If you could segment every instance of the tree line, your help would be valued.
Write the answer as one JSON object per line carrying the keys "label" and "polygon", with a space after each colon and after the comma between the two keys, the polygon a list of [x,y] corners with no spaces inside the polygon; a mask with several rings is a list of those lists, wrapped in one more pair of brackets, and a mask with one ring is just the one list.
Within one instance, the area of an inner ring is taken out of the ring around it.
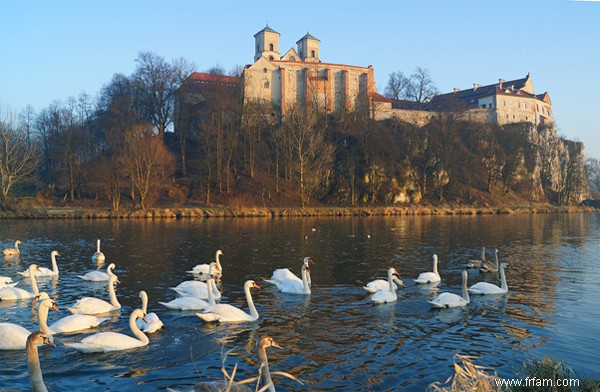
{"label": "tree line", "polygon": [[[196,67],[184,59],[169,61],[151,52],[141,52],[136,59],[136,69],[131,75],[115,74],[94,99],[85,93],[64,102],[55,102],[37,112],[28,106],[18,115],[7,109],[0,110],[0,173],[2,177],[1,209],[13,208],[16,194],[26,192],[25,185],[34,183],[37,195],[63,198],[66,203],[89,200],[108,204],[115,212],[128,205],[145,210],[161,199],[181,203],[249,205],[344,205],[439,202],[473,203],[482,195],[504,195],[512,192],[529,199],[544,198],[562,204],[573,203],[583,175],[566,163],[558,190],[534,196],[532,174],[536,163],[534,157],[544,155],[532,141],[526,123],[500,127],[488,124],[466,122],[451,113],[440,114],[428,125],[420,127],[396,121],[373,121],[368,110],[349,113],[327,114],[316,102],[303,108],[290,108],[282,119],[270,105],[259,102],[242,102],[242,85],[207,84],[201,92],[191,93],[181,87]],[[426,69],[418,68],[408,79],[398,72],[391,75],[385,94],[421,102],[436,89]],[[208,72],[218,76],[226,72],[216,65]],[[232,73],[239,75],[240,67]]]}

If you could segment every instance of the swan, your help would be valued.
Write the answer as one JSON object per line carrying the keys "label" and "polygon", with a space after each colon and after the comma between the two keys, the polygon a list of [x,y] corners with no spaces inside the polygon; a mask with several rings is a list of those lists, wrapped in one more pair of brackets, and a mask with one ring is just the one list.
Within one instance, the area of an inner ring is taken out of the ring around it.
{"label": "swan", "polygon": [[35,298],[33,302],[40,301],[38,316],[40,329],[49,336],[56,334],[74,332],[84,330],[98,326],[109,319],[108,317],[101,318],[91,315],[78,314],[67,316],[53,323],[52,325],[48,326],[47,322],[49,310],[51,309],[60,312],[57,307],[55,302],[49,298],[47,294],[43,292]]}
{"label": "swan", "polygon": [[66,308],[73,314],[87,314],[91,315],[107,313],[120,309],[121,305],[116,297],[115,284],[119,282],[117,277],[114,275],[110,277],[108,284],[108,290],[110,299],[110,303],[104,300],[93,297],[84,297],[76,301],[76,303],[71,307]]}
{"label": "swan", "polygon": [[33,264],[28,267],[33,293],[26,290],[15,287],[7,287],[7,286],[0,288],[0,300],[10,300],[27,299],[32,298],[39,294],[39,290],[36,279],[35,274],[39,267],[35,264]]}
{"label": "swan", "polygon": [[[61,256],[58,251],[55,250],[51,252],[52,269],[45,267],[39,267],[37,271],[35,271],[35,276],[39,278],[39,277],[43,277],[58,276],[59,274],[59,270],[57,265],[56,256]],[[29,270],[25,270],[25,271],[17,273],[28,279],[30,275]]]}
{"label": "swan", "polygon": [[137,327],[146,333],[152,333],[158,330],[163,327],[163,323],[155,312],[147,313],[148,297],[146,291],[142,290],[138,293],[142,303],[142,311],[146,314],[145,321],[141,319],[137,319],[136,322]]}
{"label": "swan", "polygon": [[462,277],[463,297],[453,293],[444,292],[438,295],[438,296],[435,300],[427,301],[435,307],[442,308],[462,307],[467,305],[470,301],[469,294],[467,290],[467,286],[468,272],[464,269],[462,273]]}
{"label": "swan", "polygon": [[485,262],[485,247],[482,247],[482,254],[481,259],[473,259],[467,264],[466,268],[476,269],[480,268],[483,262]]}
{"label": "swan", "polygon": [[[382,279],[377,279],[370,282],[365,286],[362,287],[369,293],[375,293],[382,290],[389,290],[389,284],[388,280]],[[397,277],[398,276],[393,275],[392,277],[393,283],[392,281],[392,286],[394,290],[398,290],[398,286],[405,287],[405,285],[402,280]],[[389,275],[389,270],[388,273]]]}
{"label": "swan", "polygon": [[487,261],[482,262],[482,264],[480,268],[480,271],[485,273],[488,272],[497,272],[499,268],[498,253],[498,249],[495,249],[495,262]]}
{"label": "swan", "polygon": [[398,274],[397,270],[393,267],[388,269],[388,289],[384,290],[377,291],[370,299],[375,303],[389,303],[397,301],[397,295],[396,290],[394,287],[393,277]]}
{"label": "swan", "polygon": [[104,281],[108,281],[110,278],[110,276],[117,276],[112,272],[116,266],[114,263],[110,263],[106,269],[106,272],[100,271],[92,271],[87,273],[83,275],[78,275],[78,277],[84,280],[97,282]]}
{"label": "swan", "polygon": [[262,385],[263,389],[268,386],[267,391],[271,392],[275,392],[275,388],[271,376],[268,363],[268,359],[266,351],[267,348],[272,347],[279,349],[283,349],[280,345],[275,342],[274,339],[267,335],[264,335],[260,340],[257,345],[257,350],[259,366],[259,373],[261,377]]}
{"label": "swan", "polygon": [[[202,299],[209,299],[209,286],[207,282],[205,282],[194,280],[185,281],[174,287],[169,288],[175,291],[179,295],[183,297],[189,297],[187,296],[196,297]],[[213,285],[211,290],[213,295],[215,299],[221,299],[221,294],[216,287],[216,285]],[[215,262],[212,262],[209,267],[213,272],[217,271],[217,267]]]}
{"label": "swan", "polygon": [[310,281],[310,270],[309,265],[314,262],[308,257],[304,257],[303,264],[301,270],[301,275],[302,279],[299,278],[288,269],[288,268],[275,270],[272,275],[271,279],[264,281],[276,285],[280,292],[295,294],[311,294]]}
{"label": "swan", "polygon": [[199,275],[205,275],[212,274],[220,277],[222,274],[222,268],[220,262],[220,258],[223,254],[222,250],[217,250],[215,256],[216,269],[212,273],[209,264],[199,264],[193,267],[192,270],[186,271],[187,273]]}
{"label": "swan", "polygon": [[120,333],[114,332],[103,332],[94,334],[86,337],[78,343],[64,343],[65,346],[73,348],[86,353],[93,352],[107,352],[123,350],[146,346],[149,342],[149,338],[137,327],[136,322],[137,318],[146,319],[143,310],[139,309],[135,309],[131,314],[129,320],[129,326],[132,332],[135,337]]}
{"label": "swan", "polygon": [[97,250],[92,257],[92,261],[99,263],[103,263],[105,260],[105,256],[102,251],[101,253],[100,247],[101,241],[100,239],[97,239]]}
{"label": "swan", "polygon": [[250,312],[250,315],[241,310],[229,304],[216,304],[208,307],[200,313],[196,313],[197,316],[206,322],[248,322],[258,320],[259,315],[254,305],[250,291],[251,288],[261,289],[253,280],[247,280],[244,285],[244,289],[246,298]]}
{"label": "swan", "polygon": [[214,294],[213,296],[214,291],[218,291],[215,286],[214,280],[212,276],[208,279],[207,283],[213,287],[208,293],[208,302],[205,300],[197,297],[191,296],[185,296],[176,298],[169,302],[158,302],[162,305],[170,309],[187,310],[201,310],[215,304]]}
{"label": "swan", "polygon": [[13,287],[17,285],[19,283],[17,282],[13,282],[11,277],[4,276],[0,276],[0,288],[7,287]]}
{"label": "swan", "polygon": [[433,256],[433,272],[425,272],[420,274],[416,280],[415,278],[413,282],[422,284],[425,283],[433,283],[441,281],[441,278],[438,272],[438,266],[437,268],[438,261],[438,257],[435,253]]}
{"label": "swan", "polygon": [[19,251],[18,245],[21,244],[21,241],[16,239],[14,248],[7,248],[3,250],[3,255],[6,256],[16,256],[20,254],[20,249]]}
{"label": "swan", "polygon": [[44,383],[40,364],[37,345],[44,344],[52,347],[56,347],[54,343],[50,340],[48,336],[42,332],[37,331],[32,333],[28,336],[26,341],[27,361],[30,381],[33,392],[47,392],[47,389]]}
{"label": "swan", "polygon": [[471,294],[479,294],[483,295],[494,294],[504,294],[508,292],[505,274],[506,263],[502,263],[499,268],[501,279],[501,287],[491,283],[485,282],[479,282],[469,287],[468,290]]}
{"label": "swan", "polygon": [[32,333],[20,325],[10,323],[0,323],[0,350],[21,350],[26,348],[27,337]]}

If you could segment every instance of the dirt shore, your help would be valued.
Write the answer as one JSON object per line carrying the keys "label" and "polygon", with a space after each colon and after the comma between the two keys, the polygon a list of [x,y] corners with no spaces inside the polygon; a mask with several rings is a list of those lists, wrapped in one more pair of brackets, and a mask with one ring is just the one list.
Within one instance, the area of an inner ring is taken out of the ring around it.
{"label": "dirt shore", "polygon": [[479,208],[469,207],[426,207],[420,206],[398,207],[313,207],[307,208],[289,207],[264,208],[258,207],[199,207],[155,208],[146,211],[136,210],[125,210],[118,212],[114,212],[109,209],[99,208],[64,207],[42,207],[0,212],[0,219],[169,219],[235,217],[263,217],[267,218],[284,217],[345,216],[401,216],[424,215],[486,215],[568,213],[595,212],[599,209],[578,206],[562,207],[546,205],[534,206],[486,207]]}

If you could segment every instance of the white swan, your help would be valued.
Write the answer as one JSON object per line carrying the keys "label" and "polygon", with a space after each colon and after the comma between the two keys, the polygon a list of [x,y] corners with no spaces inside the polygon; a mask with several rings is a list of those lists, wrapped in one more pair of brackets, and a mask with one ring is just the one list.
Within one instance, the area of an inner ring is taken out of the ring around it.
{"label": "white swan", "polygon": [[78,343],[64,343],[65,346],[73,348],[86,353],[93,352],[107,352],[123,350],[146,346],[149,342],[148,337],[135,325],[138,318],[146,319],[144,313],[141,309],[135,309],[131,314],[129,320],[129,326],[132,332],[135,337],[120,333],[114,332],[107,332],[97,333],[86,337]]}
{"label": "white swan", "polygon": [[481,259],[474,259],[470,260],[466,267],[467,268],[476,269],[480,268],[483,262],[485,262],[485,247],[482,247],[482,254]]}
{"label": "white swan", "polygon": [[223,254],[222,250],[217,250],[215,256],[216,270],[211,271],[210,264],[199,264],[193,267],[192,270],[186,271],[187,273],[199,275],[205,275],[212,274],[219,277],[222,275],[222,268],[220,262],[220,258]]}
{"label": "white swan", "polygon": [[48,297],[46,293],[41,293],[36,298],[40,303],[38,314],[40,330],[49,335],[74,332],[84,330],[98,326],[109,319],[108,317],[99,318],[92,315],[77,314],[67,316],[53,323],[52,325],[48,326],[47,322],[49,310],[51,309],[60,312],[57,307],[55,302]]}
{"label": "white swan", "polygon": [[389,303],[397,301],[397,295],[395,287],[394,289],[393,277],[398,274],[397,270],[393,267],[388,269],[388,286],[386,290],[381,290],[376,292],[370,299],[375,303]]}
{"label": "white swan", "polygon": [[122,307],[116,296],[115,288],[115,284],[119,283],[117,277],[113,275],[110,278],[108,284],[108,290],[110,299],[110,303],[104,300],[93,297],[84,297],[76,301],[76,303],[71,307],[66,308],[73,314],[90,314],[88,315],[102,314],[118,310]]}
{"label": "white swan", "polygon": [[[185,281],[174,287],[169,288],[175,291],[179,295],[183,297],[189,297],[187,296],[195,297],[203,299],[209,299],[209,287],[208,283],[196,280],[192,280],[188,281]],[[216,287],[216,285],[213,285],[211,290],[214,297],[217,300],[221,298],[221,294]],[[217,271],[217,267],[215,262],[212,262],[209,267],[211,271],[215,272]]]}
{"label": "white swan", "polygon": [[471,294],[489,295],[494,294],[504,294],[508,292],[508,289],[505,274],[506,263],[502,263],[499,268],[501,280],[501,287],[491,283],[485,282],[479,282],[469,287],[468,290]]}
{"label": "white swan", "polygon": [[253,280],[247,280],[244,285],[244,290],[250,313],[250,315],[241,310],[229,304],[217,304],[210,306],[200,313],[195,314],[205,322],[248,322],[258,320],[259,315],[254,305],[250,291],[251,288],[261,289]]}
{"label": "white swan", "polygon": [[97,282],[104,281],[108,281],[110,278],[110,276],[117,276],[112,272],[116,266],[114,263],[110,263],[106,269],[106,272],[102,271],[92,271],[87,273],[83,275],[78,275],[79,278],[89,281],[93,281]]}
{"label": "white swan", "polygon": [[0,350],[21,350],[26,348],[27,337],[32,333],[20,325],[12,323],[0,323]]}
{"label": "white swan", "polygon": [[[55,250],[51,252],[52,269],[45,267],[39,267],[35,272],[35,277],[42,277],[59,276],[59,270],[57,265],[56,256],[60,256],[58,251]],[[30,275],[28,269],[24,271],[17,273],[28,279]]]}
{"label": "white swan", "polygon": [[[375,293],[382,290],[389,290],[389,284],[388,280],[382,279],[377,279],[370,282],[365,286],[363,286],[363,289],[370,293]],[[394,290],[397,290],[399,286],[406,287],[402,280],[397,277],[398,276],[393,275],[392,278],[393,281],[392,286]]]}
{"label": "white swan", "polygon": [[467,305],[470,301],[469,294],[467,288],[468,272],[465,270],[463,270],[462,275],[462,279],[463,297],[453,293],[444,292],[438,295],[436,299],[428,301],[430,303],[435,307],[442,308],[462,307]]}
{"label": "white swan", "polygon": [[56,347],[46,334],[38,331],[32,333],[28,336],[26,341],[27,357],[27,362],[30,381],[33,392],[47,392],[47,389],[44,383],[40,364],[37,345],[44,344],[52,347]]}
{"label": "white swan", "polygon": [[207,282],[212,288],[209,292],[208,301],[197,297],[191,296],[185,296],[176,298],[169,302],[158,302],[162,305],[170,309],[187,310],[201,310],[215,304],[214,294],[213,296],[214,291],[218,291],[215,286],[214,280],[211,275]]}
{"label": "white swan", "polygon": [[415,278],[413,282],[422,284],[427,283],[433,283],[441,281],[441,278],[438,272],[438,257],[435,253],[433,256],[433,272],[425,272],[420,274],[416,280]]}
{"label": "white swan", "polygon": [[101,253],[100,247],[101,241],[100,239],[97,239],[97,251],[93,254],[92,259],[92,261],[99,263],[103,263],[105,260],[105,256],[102,251]]}
{"label": "white swan", "polygon": [[3,255],[6,256],[16,256],[20,254],[20,249],[19,251],[18,245],[21,244],[21,241],[16,239],[14,248],[7,248],[3,250]]}
{"label": "white swan", "polygon": [[480,271],[485,273],[490,272],[496,272],[499,270],[498,249],[495,249],[495,262],[487,261],[482,262],[482,264],[480,268]]}
{"label": "white swan", "polygon": [[19,283],[17,282],[13,282],[11,277],[4,276],[0,276],[0,288],[7,287],[13,287],[17,285]]}
{"label": "white swan", "polygon": [[28,267],[33,292],[28,291],[20,288],[14,287],[4,287],[0,288],[0,300],[10,300],[27,299],[32,298],[39,294],[39,290],[35,276],[35,272],[38,270],[38,266],[35,264],[33,264]]}
{"label": "white swan", "polygon": [[310,281],[310,270],[309,265],[314,262],[309,257],[304,257],[303,264],[301,270],[301,279],[286,268],[275,270],[272,275],[271,279],[264,281],[276,285],[279,291],[292,294],[311,294]]}
{"label": "white swan", "polygon": [[137,319],[136,322],[137,327],[146,333],[152,333],[158,330],[163,327],[163,323],[155,312],[147,313],[148,300],[148,296],[146,291],[142,290],[138,293],[142,303],[142,310],[146,315],[145,320],[141,319]]}

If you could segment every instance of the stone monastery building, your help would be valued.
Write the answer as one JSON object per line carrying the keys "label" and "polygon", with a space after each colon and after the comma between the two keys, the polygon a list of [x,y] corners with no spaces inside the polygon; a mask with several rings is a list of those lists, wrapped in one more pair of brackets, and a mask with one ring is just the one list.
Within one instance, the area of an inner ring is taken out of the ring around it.
{"label": "stone monastery building", "polygon": [[457,89],[450,93],[435,95],[419,106],[414,102],[388,99],[377,93],[373,66],[365,67],[321,62],[320,40],[308,33],[297,41],[297,49],[291,48],[281,55],[279,43],[280,33],[267,26],[254,35],[255,41],[254,63],[245,67],[241,78],[235,77],[212,75],[196,72],[189,77],[183,87],[188,99],[195,97],[199,100],[207,100],[217,90],[227,89],[231,99],[241,87],[244,106],[256,105],[266,112],[283,116],[290,110],[310,108],[329,113],[366,111],[376,120],[395,118],[421,126],[429,122],[441,112],[459,113],[465,119],[502,125],[509,123],[529,122],[535,125],[553,123],[551,101],[548,93],[535,95],[532,81],[529,73],[525,78],[508,81],[499,79],[498,83],[484,86],[475,83],[472,89],[463,90]]}
{"label": "stone monastery building", "polygon": [[370,97],[377,94],[373,66],[364,67],[321,62],[320,56],[320,40],[308,33],[297,41],[297,49],[291,48],[281,55],[279,41],[280,33],[267,26],[254,35],[255,41],[254,63],[245,67],[243,74],[244,103],[270,104],[283,115],[294,107],[306,108],[312,106],[317,109],[337,113],[345,111],[351,112],[369,108]]}

